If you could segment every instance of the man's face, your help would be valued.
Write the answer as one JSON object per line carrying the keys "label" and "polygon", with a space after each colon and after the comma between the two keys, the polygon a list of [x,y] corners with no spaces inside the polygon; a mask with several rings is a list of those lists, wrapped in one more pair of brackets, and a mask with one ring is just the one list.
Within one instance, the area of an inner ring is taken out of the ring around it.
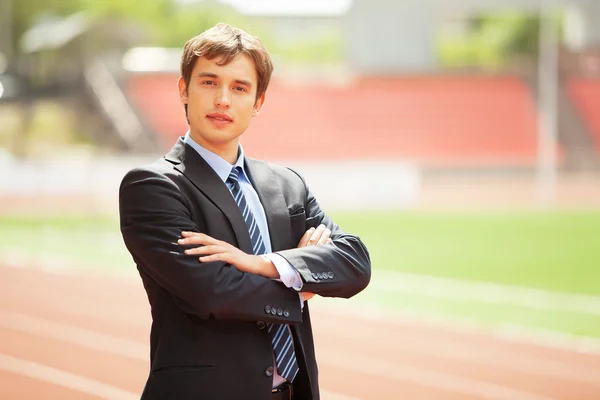
{"label": "man's face", "polygon": [[188,116],[192,138],[202,146],[218,154],[234,145],[237,152],[238,137],[248,128],[251,118],[258,114],[264,100],[264,94],[256,101],[257,75],[254,62],[248,55],[238,55],[229,64],[218,66],[219,57],[209,60],[203,57],[198,58],[192,72],[189,84],[186,89],[184,81],[181,77],[178,83],[181,102],[188,105]]}

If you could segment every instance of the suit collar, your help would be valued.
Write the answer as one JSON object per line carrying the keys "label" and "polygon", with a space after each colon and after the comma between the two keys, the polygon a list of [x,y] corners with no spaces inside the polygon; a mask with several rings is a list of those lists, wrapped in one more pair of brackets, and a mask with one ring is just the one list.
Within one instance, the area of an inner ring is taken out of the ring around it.
{"label": "suit collar", "polygon": [[165,159],[173,164],[177,165],[182,163],[185,158],[186,152],[186,146],[184,140],[183,142],[183,137],[179,137],[177,141],[170,151],[165,155]]}
{"label": "suit collar", "polygon": [[180,172],[190,180],[208,198],[225,214],[229,221],[237,239],[239,248],[246,253],[252,253],[252,247],[246,224],[229,190],[219,176],[191,146],[185,144],[183,137],[180,137],[174,146],[164,158],[169,162],[174,164],[174,168]]}
{"label": "suit collar", "polygon": [[[230,222],[238,241],[239,248],[246,253],[252,254],[252,247],[247,227],[238,207],[226,186],[217,174],[191,146],[185,144],[182,136],[164,158],[173,164],[176,169],[191,180],[193,184],[207,196],[227,217]],[[272,170],[266,162],[245,157],[245,168],[251,182],[257,193],[265,211],[270,234],[272,252],[288,249],[291,244],[290,218],[282,190]]]}

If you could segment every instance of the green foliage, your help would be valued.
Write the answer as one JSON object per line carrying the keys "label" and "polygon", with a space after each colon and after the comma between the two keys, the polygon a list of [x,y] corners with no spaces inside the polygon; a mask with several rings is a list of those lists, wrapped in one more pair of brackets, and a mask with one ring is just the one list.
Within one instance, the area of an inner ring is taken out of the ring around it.
{"label": "green foliage", "polygon": [[266,25],[255,19],[249,19],[238,13],[230,6],[214,1],[207,1],[184,5],[173,0],[12,0],[14,48],[19,52],[19,41],[23,34],[41,18],[47,16],[64,17],[84,10],[102,20],[110,20],[130,23],[143,29],[147,35],[146,45],[169,47],[182,47],[187,40],[220,22],[228,23],[241,28],[261,38],[269,50],[276,57],[286,61],[299,62],[333,62],[341,60],[341,37],[334,33],[320,37],[305,36],[291,43],[279,41]]}
{"label": "green foliage", "polygon": [[205,4],[201,3],[176,10],[172,12],[167,23],[156,24],[156,40],[154,44],[166,47],[182,47],[186,41],[220,22],[227,23],[250,31],[248,21],[233,9],[227,6],[215,4]]}
{"label": "green foliage", "polygon": [[314,37],[306,36],[291,43],[282,43],[274,41],[271,43],[265,43],[271,52],[282,59],[293,62],[331,63],[339,62],[342,58],[342,37],[334,32],[328,34]]}
{"label": "green foliage", "polygon": [[103,19],[122,21],[126,23],[132,23],[145,29],[149,36],[149,44],[161,46],[180,47],[191,37],[205,30],[219,22],[228,22],[242,27],[247,25],[243,18],[230,7],[213,2],[187,6],[180,5],[174,0],[76,0],[13,0],[13,24],[14,48],[19,50],[18,43],[23,34],[37,22],[41,17],[51,15],[59,17],[64,17],[82,11],[86,11]]}
{"label": "green foliage", "polygon": [[516,58],[537,58],[539,41],[540,21],[539,16],[532,16],[519,13],[506,13],[474,17],[469,21],[466,35],[444,35],[438,42],[438,52],[442,65],[449,67],[480,67],[501,68]]}

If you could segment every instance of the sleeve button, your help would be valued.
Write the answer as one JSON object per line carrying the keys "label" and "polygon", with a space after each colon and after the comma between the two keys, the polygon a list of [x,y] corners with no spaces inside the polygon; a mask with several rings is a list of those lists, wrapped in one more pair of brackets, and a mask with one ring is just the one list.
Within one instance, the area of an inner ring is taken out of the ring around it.
{"label": "sleeve button", "polygon": [[269,314],[271,311],[271,307],[267,305],[264,309],[265,313]]}

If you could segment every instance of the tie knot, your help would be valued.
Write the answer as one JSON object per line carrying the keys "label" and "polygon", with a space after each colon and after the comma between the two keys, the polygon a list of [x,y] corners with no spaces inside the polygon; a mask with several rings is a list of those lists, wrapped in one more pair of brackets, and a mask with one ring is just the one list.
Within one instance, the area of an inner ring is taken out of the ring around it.
{"label": "tie knot", "polygon": [[227,177],[227,181],[233,184],[234,184],[238,183],[239,177],[239,167],[233,167],[231,171],[228,178]]}

